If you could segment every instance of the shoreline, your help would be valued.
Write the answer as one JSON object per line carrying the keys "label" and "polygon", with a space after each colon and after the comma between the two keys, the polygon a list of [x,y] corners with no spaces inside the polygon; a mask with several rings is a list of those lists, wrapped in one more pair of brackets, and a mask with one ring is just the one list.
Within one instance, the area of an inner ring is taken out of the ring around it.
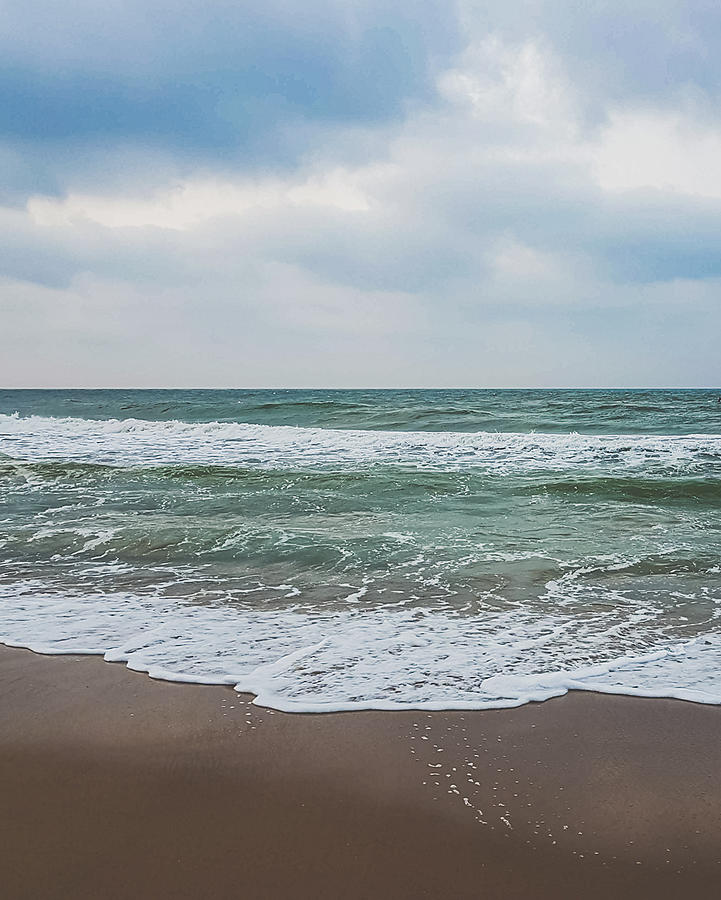
{"label": "shoreline", "polygon": [[506,898],[639,898],[716,897],[721,891],[721,768],[721,708],[678,701],[576,692],[537,704],[502,710],[360,712],[293,715],[255,706],[231,688],[157,681],[97,657],[49,656],[0,645],[0,789],[4,805],[0,851],[7,898],[133,897],[356,898],[467,897]]}

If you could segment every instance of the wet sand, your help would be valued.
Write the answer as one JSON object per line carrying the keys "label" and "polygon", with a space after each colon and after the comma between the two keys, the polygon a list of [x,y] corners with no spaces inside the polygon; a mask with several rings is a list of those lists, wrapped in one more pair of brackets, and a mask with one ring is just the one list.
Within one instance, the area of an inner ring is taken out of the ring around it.
{"label": "wet sand", "polygon": [[721,889],[721,709],[671,701],[579,694],[513,710],[455,713],[363,713],[288,715],[257,708],[229,689],[158,682],[93,657],[49,657],[0,646],[0,868],[3,898],[269,898],[524,898],[718,898]]}

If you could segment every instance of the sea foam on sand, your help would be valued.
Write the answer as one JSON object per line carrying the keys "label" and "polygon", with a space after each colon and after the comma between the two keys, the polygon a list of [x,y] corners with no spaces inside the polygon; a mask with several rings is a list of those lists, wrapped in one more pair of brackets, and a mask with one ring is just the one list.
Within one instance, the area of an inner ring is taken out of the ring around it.
{"label": "sea foam on sand", "polygon": [[476,709],[511,707],[559,696],[572,689],[644,696],[664,696],[705,703],[721,703],[721,638],[715,634],[649,648],[644,652],[621,654],[607,646],[598,631],[559,617],[541,620],[512,609],[483,620],[420,609],[349,610],[315,614],[290,610],[267,612],[223,606],[203,606],[118,593],[71,597],[45,594],[39,585],[29,583],[0,591],[0,641],[51,654],[97,654],[157,678],[183,682],[234,685],[237,690],[255,694],[257,704],[287,711],[306,712],[363,709]]}

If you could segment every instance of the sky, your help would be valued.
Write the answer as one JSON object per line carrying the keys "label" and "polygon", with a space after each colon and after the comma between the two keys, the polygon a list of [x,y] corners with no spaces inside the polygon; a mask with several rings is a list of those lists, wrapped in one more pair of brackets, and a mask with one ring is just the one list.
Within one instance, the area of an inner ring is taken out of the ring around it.
{"label": "sky", "polygon": [[4,0],[0,28],[0,387],[411,387],[716,386],[721,380],[721,12],[716,0],[502,0],[346,0],[265,0],[264,4],[225,0],[76,0],[70,4]]}

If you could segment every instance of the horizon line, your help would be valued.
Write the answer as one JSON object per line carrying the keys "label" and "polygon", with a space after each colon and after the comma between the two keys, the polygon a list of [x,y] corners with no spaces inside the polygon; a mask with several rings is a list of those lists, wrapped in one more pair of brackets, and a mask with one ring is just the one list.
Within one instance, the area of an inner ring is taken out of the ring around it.
{"label": "horizon line", "polygon": [[190,392],[213,391],[604,391],[712,391],[721,390],[721,385],[706,385],[684,386],[665,385],[657,386],[644,385],[624,386],[513,386],[434,386],[385,386],[381,387],[361,386],[345,387],[327,386],[323,387],[311,386],[200,386],[186,387],[150,386],[136,386],[20,386],[10,387],[0,386],[1,392],[20,391],[186,391]]}

